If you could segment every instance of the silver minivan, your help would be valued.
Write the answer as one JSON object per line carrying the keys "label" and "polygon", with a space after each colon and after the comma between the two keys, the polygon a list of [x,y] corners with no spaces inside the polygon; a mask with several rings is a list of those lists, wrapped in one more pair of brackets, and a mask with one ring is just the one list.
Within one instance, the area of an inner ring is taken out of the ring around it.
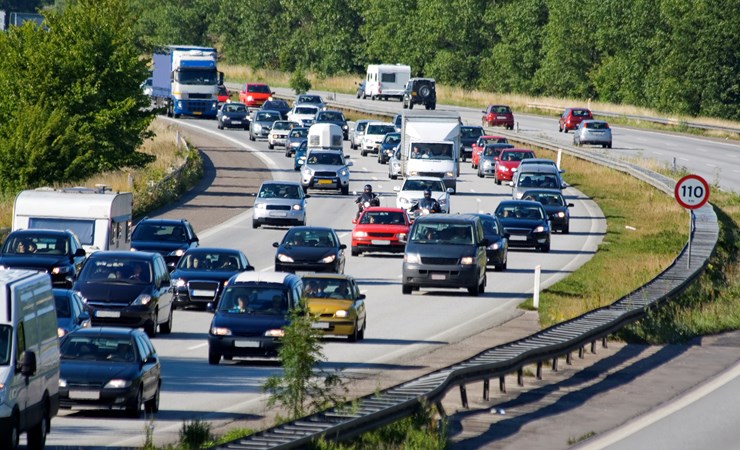
{"label": "silver minivan", "polygon": [[509,184],[513,189],[512,196],[513,200],[520,200],[524,192],[531,189],[552,189],[560,191],[568,186],[562,179],[561,174],[557,167],[551,164],[528,164],[518,170]]}

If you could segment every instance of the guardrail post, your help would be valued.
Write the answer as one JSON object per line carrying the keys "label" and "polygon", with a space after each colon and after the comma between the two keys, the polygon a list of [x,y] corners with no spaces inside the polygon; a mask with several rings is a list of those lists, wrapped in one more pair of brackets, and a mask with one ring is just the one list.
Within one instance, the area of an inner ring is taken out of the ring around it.
{"label": "guardrail post", "polygon": [[461,400],[463,408],[468,409],[468,402],[467,397],[466,388],[464,384],[461,384],[459,388],[460,390]]}
{"label": "guardrail post", "polygon": [[533,304],[533,308],[538,310],[539,302],[540,283],[541,273],[541,265],[536,265],[534,272],[534,283]]}
{"label": "guardrail post", "polygon": [[596,354],[596,341],[592,341],[591,344],[591,348],[590,350],[592,354]]}
{"label": "guardrail post", "polygon": [[505,376],[501,376],[500,378],[499,376],[499,388],[501,393],[506,393]]}
{"label": "guardrail post", "polygon": [[605,335],[602,339],[602,347],[604,348],[608,348],[608,345],[607,338]]}
{"label": "guardrail post", "polygon": [[557,372],[558,370],[558,357],[554,357],[552,360],[552,371]]}
{"label": "guardrail post", "polygon": [[568,352],[566,355],[566,364],[568,365],[572,365],[571,354],[571,352]]}
{"label": "guardrail post", "polygon": [[483,382],[483,400],[485,401],[489,401],[490,397],[490,383],[489,379],[485,379]]}
{"label": "guardrail post", "polygon": [[563,149],[558,149],[557,154],[557,155],[556,165],[559,171],[561,168],[562,150]]}
{"label": "guardrail post", "polygon": [[537,363],[536,370],[536,379],[538,380],[542,380],[542,361],[538,361]]}
{"label": "guardrail post", "polygon": [[579,359],[583,359],[584,357],[584,347],[582,346],[580,347],[579,348],[579,353],[578,355]]}
{"label": "guardrail post", "polygon": [[517,375],[517,380],[518,386],[524,386],[523,377],[523,368],[520,367],[518,370]]}

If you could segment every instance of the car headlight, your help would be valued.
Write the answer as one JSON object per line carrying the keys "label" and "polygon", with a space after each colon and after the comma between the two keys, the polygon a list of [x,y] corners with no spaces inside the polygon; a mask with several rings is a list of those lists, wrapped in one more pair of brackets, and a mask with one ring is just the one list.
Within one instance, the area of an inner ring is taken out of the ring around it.
{"label": "car headlight", "polygon": [[172,281],[172,285],[176,287],[184,287],[187,283],[187,281],[185,279],[179,278]]}
{"label": "car headlight", "polygon": [[260,132],[262,127],[260,124],[255,123],[255,124],[252,125],[255,132]]}
{"label": "car headlight", "polygon": [[505,166],[499,166],[499,168],[502,172],[506,172],[509,171],[509,168]]}
{"label": "car headlight", "polygon": [[112,379],[105,384],[104,389],[117,389],[126,388],[130,386],[131,385],[131,381],[130,380],[118,379]]}
{"label": "car headlight", "polygon": [[439,200],[438,198],[438,202],[441,204],[439,205],[446,205],[447,203],[447,202],[446,198],[441,198]]}
{"label": "car headlight", "polygon": [[320,262],[325,263],[329,263],[333,262],[336,258],[336,255],[334,254],[330,255],[329,255],[321,259]]}
{"label": "car headlight", "polygon": [[342,125],[342,129],[345,130],[349,129],[348,128],[348,126],[346,125]]}
{"label": "car headlight", "polygon": [[356,237],[366,237],[368,236],[366,232],[362,231],[355,231],[357,232],[353,232],[353,236]]}
{"label": "car headlight", "polygon": [[545,231],[545,227],[541,225],[541,226],[536,227],[534,230],[535,233],[540,233]]}
{"label": "car headlight", "polygon": [[182,101],[177,101],[177,107],[181,109],[182,107]]}
{"label": "car headlight", "polygon": [[140,294],[132,303],[132,305],[147,305],[152,299],[151,295],[145,294]]}
{"label": "car headlight", "polygon": [[8,267],[3,265],[0,265],[0,270],[4,270],[9,268]]}
{"label": "car headlight", "polygon": [[460,264],[463,265],[470,265],[474,264],[474,258],[471,256],[465,256],[460,259]]}
{"label": "car headlight", "polygon": [[[61,388],[66,388],[67,386],[67,382],[65,379],[59,378],[58,382],[58,386]],[[0,385],[0,389],[1,389],[2,385]]]}
{"label": "car headlight", "polygon": [[264,203],[255,203],[254,207],[256,208],[254,209],[266,209],[266,204]]}
{"label": "car headlight", "polygon": [[402,241],[406,239],[407,236],[406,233],[399,233],[396,235],[397,239]]}
{"label": "car headlight", "polygon": [[454,173],[450,171],[451,172],[446,172],[446,176],[451,177],[455,176],[454,175]]}
{"label": "car headlight", "polygon": [[302,170],[303,175],[308,176],[313,176],[313,170],[308,167],[309,166],[304,166],[304,168]]}
{"label": "car headlight", "polygon": [[303,208],[301,204],[294,204],[292,207],[292,209],[297,211],[302,209]]}
{"label": "car headlight", "polygon": [[420,256],[417,254],[405,254],[404,257],[404,261],[408,263],[416,264],[420,263]]}
{"label": "car headlight", "polygon": [[64,328],[58,327],[57,332],[58,337],[61,338],[66,334],[66,330]]}
{"label": "car headlight", "polygon": [[294,262],[294,259],[291,257],[282,253],[279,253],[277,256],[278,260],[285,263]]}
{"label": "car headlight", "polygon": [[558,213],[556,214],[558,218],[563,218],[565,217],[565,213],[561,211],[560,212],[556,212]]}
{"label": "car headlight", "polygon": [[491,161],[487,160],[484,160],[483,165],[485,167],[490,167],[491,165]]}
{"label": "car headlight", "polygon": [[265,337],[273,337],[280,338],[284,337],[284,333],[285,334],[283,329],[269,329],[271,330],[267,330],[264,334]]}
{"label": "car headlight", "polygon": [[58,267],[53,267],[51,271],[52,274],[65,274],[70,272],[71,268],[68,266],[56,266]]}
{"label": "car headlight", "polygon": [[404,197],[400,197],[399,199],[399,203],[403,205],[410,203],[408,199]]}
{"label": "car headlight", "polygon": [[213,109],[217,109],[218,105],[218,102],[216,101],[214,102],[212,102],[211,108]]}
{"label": "car headlight", "polygon": [[251,96],[247,96],[247,100],[248,102],[252,102],[254,100],[253,96],[249,95]]}
{"label": "car headlight", "polygon": [[183,249],[178,249],[171,253],[171,254],[175,256],[181,257],[185,252],[185,250]]}
{"label": "car headlight", "polygon": [[132,251],[137,251],[137,249],[133,247],[132,248],[131,246],[130,251],[134,252]]}
{"label": "car headlight", "polygon": [[212,335],[219,336],[230,336],[232,333],[230,329],[225,327],[214,327],[216,326],[212,327],[210,331]]}
{"label": "car headlight", "polygon": [[488,246],[488,249],[494,250],[498,250],[501,246],[502,245],[498,242],[495,242]]}
{"label": "car headlight", "polygon": [[411,176],[416,176],[418,175],[418,171],[410,171],[409,174]]}
{"label": "car headlight", "polygon": [[349,175],[349,171],[347,169],[343,169],[339,171],[339,175],[342,177],[348,176]]}
{"label": "car headlight", "polygon": [[345,318],[349,316],[348,311],[344,310],[339,310],[335,312],[335,317],[341,318]]}

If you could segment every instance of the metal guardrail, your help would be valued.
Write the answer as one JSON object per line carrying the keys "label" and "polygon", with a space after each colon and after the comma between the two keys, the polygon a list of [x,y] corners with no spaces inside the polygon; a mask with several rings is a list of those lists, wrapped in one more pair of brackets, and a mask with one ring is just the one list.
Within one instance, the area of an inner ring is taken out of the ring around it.
{"label": "metal guardrail", "polygon": [[[488,400],[489,380],[497,377],[503,387],[503,377],[516,372],[521,385],[524,367],[533,364],[537,366],[536,376],[540,379],[542,366],[549,360],[557,370],[558,358],[565,356],[567,362],[576,349],[582,357],[585,347],[590,344],[593,352],[598,339],[605,340],[608,335],[645,316],[648,311],[675,296],[702,273],[717,242],[720,229],[712,205],[708,204],[694,212],[694,228],[691,234],[691,253],[686,245],[671,265],[651,281],[608,306],[591,311],[573,319],[555,325],[525,338],[492,348],[462,362],[399,385],[319,413],[248,436],[217,447],[221,449],[289,449],[304,448],[311,442],[321,438],[336,441],[346,441],[415,413],[424,405],[436,405],[442,413],[441,401],[450,389],[459,386],[464,407],[468,405],[464,384],[484,380],[484,398]],[[564,152],[629,173],[665,192],[671,193],[675,184],[673,180],[640,167],[575,149]],[[553,148],[551,143],[531,141],[535,145]]]}

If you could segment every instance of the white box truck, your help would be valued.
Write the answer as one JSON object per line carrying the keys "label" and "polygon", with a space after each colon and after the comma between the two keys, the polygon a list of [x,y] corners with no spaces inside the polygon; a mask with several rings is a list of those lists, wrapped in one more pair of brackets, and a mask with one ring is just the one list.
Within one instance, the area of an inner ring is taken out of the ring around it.
{"label": "white box truck", "polygon": [[23,191],[17,195],[14,204],[12,226],[12,230],[37,228],[43,229],[70,230],[76,234],[87,254],[100,250],[130,250],[132,223],[133,197],[131,192],[113,192],[106,187],[90,188],[79,187],[62,189],[42,188]]}
{"label": "white box truck", "polygon": [[48,274],[27,270],[10,270],[0,270],[0,448],[12,450],[17,448],[20,434],[27,433],[27,449],[42,450],[50,427],[51,418],[57,414],[59,407],[60,354],[57,333],[57,319],[51,281]]}
{"label": "white box truck", "polygon": [[364,83],[364,93],[363,98],[369,97],[373,100],[378,99],[386,100],[390,97],[394,97],[400,100],[403,98],[405,86],[410,78],[411,72],[410,66],[399,64],[373,64],[368,66],[366,76]]}
{"label": "white box truck", "polygon": [[459,175],[460,135],[461,120],[458,113],[425,112],[405,112],[402,117],[401,130],[402,175],[407,176],[421,176],[442,178],[446,186],[456,191],[457,179]]}

